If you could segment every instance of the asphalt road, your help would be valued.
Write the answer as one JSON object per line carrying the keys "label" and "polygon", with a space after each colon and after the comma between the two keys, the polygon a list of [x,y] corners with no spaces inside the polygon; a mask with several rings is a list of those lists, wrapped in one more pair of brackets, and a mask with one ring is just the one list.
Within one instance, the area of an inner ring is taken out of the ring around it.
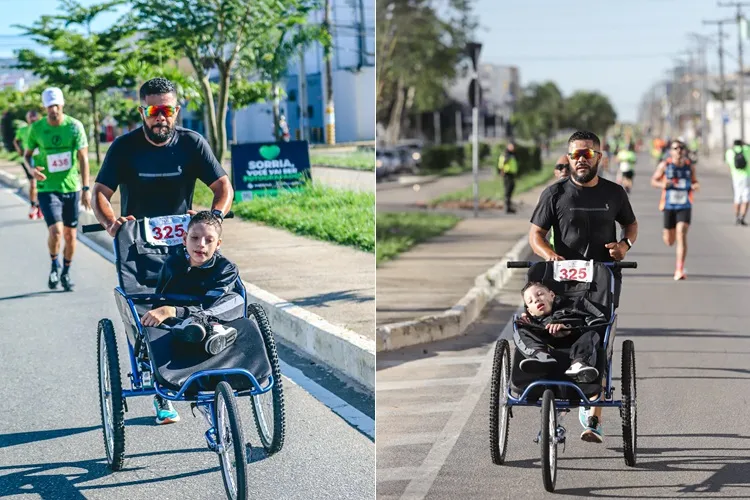
{"label": "asphalt road", "polygon": [[[80,499],[215,499],[225,497],[217,455],[208,450],[203,437],[206,427],[201,415],[194,419],[186,402],[175,404],[183,420],[168,426],[155,425],[151,398],[130,398],[126,418],[126,459],[124,470],[113,474],[107,467],[101,429],[96,358],[96,328],[99,318],[110,317],[118,331],[121,364],[125,380],[127,362],[122,324],[112,298],[115,281],[114,265],[79,242],[73,270],[78,287],[74,293],[47,290],[46,282],[49,263],[44,222],[26,220],[26,205],[6,189],[0,189],[0,317],[4,326],[0,339],[0,393],[4,402],[0,415],[0,498]],[[298,385],[285,378],[287,434],[284,450],[271,458],[265,456],[255,430],[249,398],[239,399],[246,440],[253,446],[248,467],[254,499],[353,499],[374,498],[375,444]]]}
{"label": "asphalt road", "polygon": [[[702,190],[696,194],[687,265],[688,281],[673,282],[674,248],[667,248],[661,240],[662,216],[657,207],[659,192],[647,186],[655,162],[640,155],[632,200],[639,222],[640,236],[628,259],[638,261],[638,269],[625,271],[614,362],[615,397],[620,398],[619,381],[622,340],[634,340],[637,361],[639,453],[637,467],[627,467],[623,460],[620,417],[616,409],[604,409],[604,444],[585,443],[578,439],[581,429],[575,413],[564,418],[568,433],[567,447],[558,460],[557,498],[750,498],[750,432],[746,416],[750,411],[750,310],[746,293],[750,289],[749,228],[734,226],[731,187],[726,167],[705,160],[697,167]],[[532,443],[541,423],[537,408],[516,408],[511,422],[508,453],[505,466],[492,465],[489,449],[489,382],[494,345],[519,302],[520,274],[508,292],[471,329],[468,336],[378,356],[377,397],[378,446],[377,497],[381,499],[534,499],[554,497],[543,490],[538,445]]]}

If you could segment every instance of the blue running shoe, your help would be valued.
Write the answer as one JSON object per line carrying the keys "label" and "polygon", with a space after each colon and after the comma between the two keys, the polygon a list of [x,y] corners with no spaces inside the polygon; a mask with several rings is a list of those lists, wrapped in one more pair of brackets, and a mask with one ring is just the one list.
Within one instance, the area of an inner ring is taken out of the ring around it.
{"label": "blue running shoe", "polygon": [[597,443],[603,443],[603,433],[602,426],[597,416],[592,416],[588,418],[587,424],[585,428],[581,435],[581,440],[586,442]]}
{"label": "blue running shoe", "polygon": [[153,402],[156,413],[156,423],[160,425],[178,422],[180,419],[179,415],[172,405],[171,401],[164,399],[157,395],[154,398]]}

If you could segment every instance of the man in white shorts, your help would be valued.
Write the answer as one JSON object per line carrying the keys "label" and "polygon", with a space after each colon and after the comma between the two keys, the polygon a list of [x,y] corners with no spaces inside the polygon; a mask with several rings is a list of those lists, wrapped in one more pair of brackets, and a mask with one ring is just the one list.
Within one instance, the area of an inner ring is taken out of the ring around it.
{"label": "man in white shorts", "polygon": [[736,219],[735,222],[738,225],[746,226],[745,218],[750,200],[750,148],[740,140],[735,140],[733,147],[726,152],[725,159],[726,163],[730,167],[734,191],[734,206]]}

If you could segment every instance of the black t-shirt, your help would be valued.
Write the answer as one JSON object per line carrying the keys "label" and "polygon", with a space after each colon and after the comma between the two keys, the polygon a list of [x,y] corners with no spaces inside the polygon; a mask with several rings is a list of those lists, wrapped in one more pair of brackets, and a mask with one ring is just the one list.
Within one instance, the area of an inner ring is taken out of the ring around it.
{"label": "black t-shirt", "polygon": [[554,228],[555,253],[569,260],[593,260],[607,262],[613,260],[604,244],[618,241],[616,224],[629,225],[637,221],[626,192],[620,185],[601,178],[595,187],[580,187],[568,178],[551,185],[543,191],[531,219],[532,223],[546,230]]}
{"label": "black t-shirt", "polygon": [[96,181],[114,190],[121,187],[121,216],[133,215],[137,218],[186,213],[191,208],[195,185],[197,178],[209,185],[227,174],[213,154],[206,140],[199,133],[180,127],[175,127],[175,132],[168,144],[158,147],[147,141],[141,127],[117,138],[109,148]]}

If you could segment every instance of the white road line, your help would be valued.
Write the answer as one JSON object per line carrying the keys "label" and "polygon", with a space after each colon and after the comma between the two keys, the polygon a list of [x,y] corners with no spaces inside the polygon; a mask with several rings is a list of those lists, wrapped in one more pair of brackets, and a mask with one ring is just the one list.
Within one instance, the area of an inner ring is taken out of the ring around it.
{"label": "white road line", "polygon": [[[483,392],[490,380],[494,354],[494,343],[484,357],[484,360],[471,384],[467,389],[459,405],[460,409],[452,414],[423,462],[411,478],[405,477],[409,471],[396,469],[384,469],[383,474],[384,478],[393,477],[400,477],[404,479],[411,479],[400,500],[422,500],[426,497],[440,470],[446,461],[474,410]],[[500,338],[508,338],[512,333],[512,323],[508,322],[502,332]],[[380,468],[377,472],[378,481],[381,476]]]}
{"label": "white road line", "polygon": [[473,383],[475,377],[455,377],[453,378],[417,380],[411,380],[382,382],[378,381],[376,385],[376,391],[409,390],[431,387],[435,387],[468,385]]}
{"label": "white road line", "polygon": [[357,409],[342,399],[318,384],[316,382],[304,375],[302,371],[290,365],[282,360],[280,364],[284,376],[288,378],[353,426],[374,440],[375,438],[375,420]]}
{"label": "white road line", "polygon": [[[357,409],[342,399],[310,379],[300,370],[280,360],[281,369],[285,377],[303,389],[347,422],[372,439],[375,440],[375,420]],[[108,251],[78,231],[78,239],[96,253],[112,263],[116,262],[113,251]],[[24,198],[18,195],[13,189],[7,188],[9,192],[25,202]]]}
{"label": "white road line", "polygon": [[406,360],[402,361],[398,360],[378,361],[377,364],[377,369],[387,369],[396,367],[407,363],[410,367],[412,367],[423,365],[438,366],[442,366],[472,364],[480,364],[483,360],[485,356],[439,356],[437,357],[420,359],[416,360]]}
{"label": "white road line", "polygon": [[[386,440],[381,436],[380,440],[376,442],[378,448],[387,448],[391,447],[415,445],[426,444],[431,444],[435,442],[439,435],[439,432],[427,432],[423,433],[395,434],[389,434]],[[380,413],[379,408],[377,413]]]}
{"label": "white road line", "polygon": [[423,415],[448,412],[452,412],[459,408],[459,402],[451,402],[447,403],[437,403],[417,404],[397,406],[389,406],[386,404],[379,404],[376,409],[376,418],[382,416],[392,416]]}
{"label": "white road line", "polygon": [[393,468],[377,469],[376,476],[376,482],[401,481],[407,481],[412,479],[419,474],[421,468],[415,467],[397,467]]}

